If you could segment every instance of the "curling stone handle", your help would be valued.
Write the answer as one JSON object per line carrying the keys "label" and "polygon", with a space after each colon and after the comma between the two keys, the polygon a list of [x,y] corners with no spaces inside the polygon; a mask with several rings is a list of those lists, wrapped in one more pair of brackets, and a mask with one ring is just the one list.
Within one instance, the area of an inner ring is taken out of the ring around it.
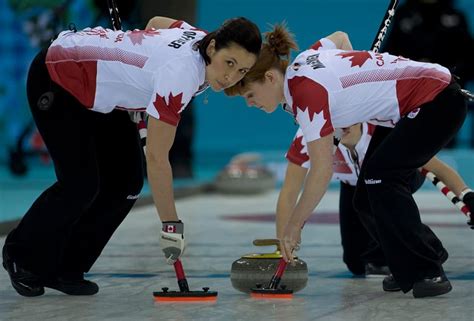
{"label": "curling stone handle", "polygon": [[274,245],[277,246],[277,250],[279,250],[280,241],[277,239],[256,239],[253,241],[253,245],[258,246],[270,246]]}
{"label": "curling stone handle", "polygon": [[189,287],[187,282],[182,264],[180,260],[179,259],[175,261],[174,266],[175,271],[178,282],[178,286],[179,286],[181,292],[189,292]]}

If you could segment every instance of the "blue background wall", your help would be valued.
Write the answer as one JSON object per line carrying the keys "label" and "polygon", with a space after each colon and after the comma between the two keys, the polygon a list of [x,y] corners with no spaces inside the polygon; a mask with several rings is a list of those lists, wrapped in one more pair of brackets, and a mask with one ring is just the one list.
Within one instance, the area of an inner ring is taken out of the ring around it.
{"label": "blue background wall", "polygon": [[[349,33],[355,48],[367,49],[371,44],[381,20],[385,13],[388,0],[296,0],[292,1],[272,0],[198,0],[197,26],[209,30],[215,30],[225,19],[237,16],[245,16],[253,20],[264,30],[269,30],[268,24],[286,21],[289,27],[295,34],[301,48],[305,48],[318,39],[336,30],[343,30]],[[290,117],[281,111],[268,115],[256,110],[247,108],[240,98],[227,98],[222,93],[209,92],[209,104],[203,104],[204,95],[197,97],[195,109],[197,117],[196,131],[194,148],[198,157],[197,162],[208,161],[208,157],[221,160],[219,166],[232,155],[243,151],[254,150],[282,150],[286,149],[296,128]],[[14,12],[10,4],[15,3],[61,3],[67,0],[44,0],[40,1],[0,0],[0,28],[5,32],[0,42],[0,58],[3,74],[0,80],[0,165],[5,163],[7,147],[14,144],[21,131],[31,118],[27,107],[24,88],[27,69],[31,59],[37,51],[23,31],[25,21],[34,14],[34,10],[23,10]],[[91,24],[96,13],[88,0],[68,0],[70,4],[67,21],[74,21],[80,29]],[[474,0],[455,0],[456,6],[467,14],[471,28],[474,32]],[[461,135],[467,136],[472,128],[468,119]]]}
{"label": "blue background wall", "polygon": [[[304,49],[320,38],[337,30],[348,32],[355,49],[366,49],[370,47],[386,11],[389,1],[373,0],[333,0],[329,1],[315,0],[284,1],[280,0],[220,0],[200,0],[198,8],[198,27],[211,31],[217,28],[224,19],[240,16],[244,16],[256,22],[263,31],[268,30],[270,24],[286,21],[290,29],[296,36],[299,46]],[[236,152],[251,150],[284,150],[288,147],[296,128],[288,114],[280,110],[270,115],[258,110],[247,108],[242,98],[235,98],[230,99],[223,94],[209,91],[209,103],[205,106],[203,94],[196,99],[197,127],[195,146],[199,161],[204,162],[222,158],[226,159]],[[474,0],[457,0],[456,5],[468,15],[471,30],[474,30]]]}
{"label": "blue background wall", "polygon": [[[70,5],[65,20],[75,22],[79,29],[93,24],[96,13],[88,0],[0,0],[0,29],[3,33],[0,43],[0,59],[2,75],[0,79],[0,222],[21,217],[31,203],[43,189],[53,181],[54,172],[50,165],[43,166],[37,157],[29,160],[31,169],[25,177],[12,176],[6,165],[7,148],[15,144],[18,134],[31,118],[26,104],[25,91],[26,72],[32,57],[38,50],[23,30],[26,21],[35,15],[35,9],[13,12],[10,3],[27,4],[43,2],[53,4],[68,1]],[[296,0],[292,1],[272,0],[198,0],[197,26],[209,30],[215,30],[225,19],[237,16],[245,16],[253,20],[264,30],[268,30],[267,24],[285,21],[296,36],[301,48],[305,48],[320,38],[336,30],[348,31],[355,48],[367,49],[371,44],[381,20],[385,13],[388,0],[334,0],[330,1],[316,0]],[[196,128],[194,147],[196,153],[195,172],[198,178],[210,179],[237,153],[248,151],[264,152],[265,157],[275,162],[284,162],[283,154],[291,141],[296,128],[291,118],[281,110],[269,115],[255,109],[248,109],[241,98],[227,98],[222,93],[208,92],[209,104],[203,104],[204,94],[195,100]],[[442,153],[442,158],[459,170],[469,185],[474,186],[474,152],[465,148]],[[467,14],[471,29],[474,33],[474,0],[455,0],[456,5]],[[460,135],[467,136],[472,126],[468,120]],[[109,24],[108,19],[103,25]]]}

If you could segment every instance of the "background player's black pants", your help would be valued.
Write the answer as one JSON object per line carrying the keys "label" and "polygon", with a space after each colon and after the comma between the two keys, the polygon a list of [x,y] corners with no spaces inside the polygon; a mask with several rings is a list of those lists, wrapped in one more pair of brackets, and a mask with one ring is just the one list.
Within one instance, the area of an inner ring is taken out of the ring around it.
{"label": "background player's black pants", "polygon": [[[27,85],[28,98],[33,117],[53,160],[57,181],[39,196],[14,230],[8,235],[5,245],[12,259],[24,268],[44,277],[80,277],[91,268],[112,235],[131,209],[142,188],[143,178],[142,152],[136,127],[129,117],[127,112],[115,111],[109,114],[103,114],[88,110],[72,96],[51,82],[44,61],[46,51],[42,51],[35,59],[30,68]],[[54,90],[54,102],[48,110],[39,110],[37,103],[40,96],[49,90]]]}
{"label": "background player's black pants", "polygon": [[464,98],[459,92],[459,85],[452,83],[432,101],[423,105],[418,115],[414,118],[403,117],[392,130],[388,131],[378,126],[368,148],[358,181],[354,204],[364,223],[378,241],[383,251],[389,267],[397,282],[405,293],[409,291],[415,282],[424,278],[438,276],[442,273],[440,257],[445,252],[440,241],[429,228],[421,223],[419,211],[410,191],[410,183],[413,179],[416,169],[422,166],[441,150],[459,130],[466,116],[467,108]]}
{"label": "background player's black pants", "polygon": [[353,198],[357,187],[341,182],[340,187],[339,213],[341,240],[343,251],[343,261],[351,272],[356,275],[361,275],[365,274],[365,263],[372,263],[380,266],[386,264],[382,251],[363,225],[353,205]]}

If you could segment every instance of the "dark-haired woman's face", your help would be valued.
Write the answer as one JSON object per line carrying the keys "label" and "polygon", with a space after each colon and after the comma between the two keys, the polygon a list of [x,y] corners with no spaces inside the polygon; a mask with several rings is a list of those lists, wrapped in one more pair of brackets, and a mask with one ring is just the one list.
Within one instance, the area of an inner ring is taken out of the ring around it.
{"label": "dark-haired woman's face", "polygon": [[210,59],[211,63],[206,66],[206,79],[209,83],[210,87],[215,91],[220,91],[233,85],[240,81],[255,63],[257,59],[257,56],[238,45],[233,43],[229,46],[218,50],[215,49],[215,40],[211,40],[206,50],[206,52]]}

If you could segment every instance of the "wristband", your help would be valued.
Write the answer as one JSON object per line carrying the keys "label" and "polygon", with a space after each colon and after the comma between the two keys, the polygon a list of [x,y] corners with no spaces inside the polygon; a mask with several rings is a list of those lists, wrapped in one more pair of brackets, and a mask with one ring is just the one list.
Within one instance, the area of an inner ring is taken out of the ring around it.
{"label": "wristband", "polygon": [[176,233],[183,234],[184,230],[184,224],[181,222],[183,221],[164,221],[166,222],[162,222],[162,231],[168,233]]}

